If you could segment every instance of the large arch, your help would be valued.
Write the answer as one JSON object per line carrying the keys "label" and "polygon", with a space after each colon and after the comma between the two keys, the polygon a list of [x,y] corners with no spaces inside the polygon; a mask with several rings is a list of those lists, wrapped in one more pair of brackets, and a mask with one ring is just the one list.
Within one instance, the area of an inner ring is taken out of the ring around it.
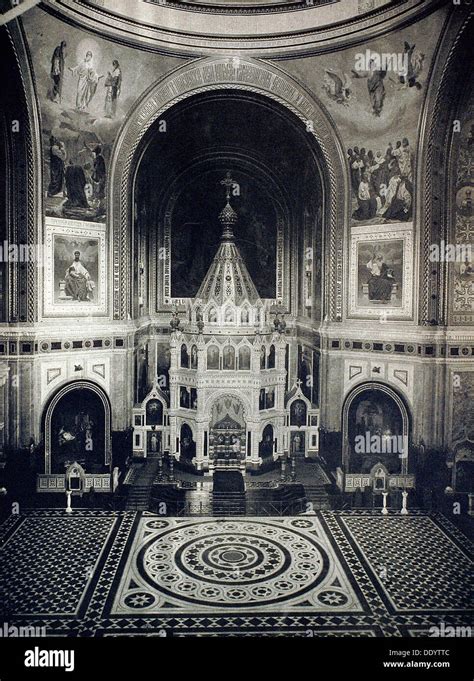
{"label": "large arch", "polygon": [[108,397],[102,388],[93,382],[88,380],[79,380],[70,382],[58,389],[50,399],[43,411],[42,425],[42,429],[44,433],[44,445],[45,471],[46,475],[51,473],[51,465],[52,443],[51,432],[52,418],[55,410],[60,401],[67,395],[73,391],[78,390],[87,390],[97,395],[104,409],[104,464],[110,466],[112,459],[111,434],[111,407]]}
{"label": "large arch", "polygon": [[416,186],[420,189],[416,193],[416,210],[419,239],[418,280],[419,284],[418,321],[421,326],[443,326],[451,324],[449,306],[452,287],[449,277],[450,262],[433,263],[429,257],[431,243],[457,243],[453,238],[451,220],[453,199],[451,181],[453,153],[457,148],[452,138],[458,134],[454,131],[453,121],[459,117],[460,103],[470,82],[471,74],[465,66],[473,52],[471,33],[474,19],[467,6],[451,12],[436,49],[436,57],[430,75],[430,82],[433,86],[427,88],[420,121]]}
{"label": "large arch", "polygon": [[243,90],[259,94],[281,104],[303,122],[320,149],[325,165],[325,222],[327,226],[325,242],[326,262],[331,263],[324,279],[327,283],[323,296],[325,312],[331,320],[341,321],[343,305],[343,243],[349,210],[348,174],[345,153],[334,124],[328,112],[303,85],[276,66],[249,58],[212,57],[199,59],[180,67],[150,87],[130,113],[115,142],[110,165],[112,170],[109,177],[111,252],[113,283],[110,299],[114,319],[125,319],[131,311],[132,302],[121,283],[131,278],[132,239],[129,226],[134,223],[133,188],[134,159],[145,135],[153,123],[161,118],[169,108],[191,96],[213,90]]}

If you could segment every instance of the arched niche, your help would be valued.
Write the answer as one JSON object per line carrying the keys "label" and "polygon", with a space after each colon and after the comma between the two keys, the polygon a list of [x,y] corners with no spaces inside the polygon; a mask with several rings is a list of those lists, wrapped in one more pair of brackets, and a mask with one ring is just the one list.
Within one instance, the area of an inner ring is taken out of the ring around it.
{"label": "arched niche", "polygon": [[348,473],[370,473],[375,465],[382,464],[389,474],[408,473],[410,433],[410,415],[404,400],[389,386],[376,382],[360,384],[348,395],[344,403],[342,417],[343,439],[343,466]]}
{"label": "arched niche", "polygon": [[241,345],[238,350],[238,369],[243,371],[251,369],[251,348],[247,345]]}
{"label": "arched niche", "polygon": [[103,472],[104,467],[111,467],[111,411],[108,397],[100,387],[89,381],[75,381],[60,388],[49,402],[44,412],[43,422],[45,451],[45,474],[65,472],[67,466],[75,461],[83,466],[86,473]]}
{"label": "arched niche", "polygon": [[163,426],[163,403],[160,399],[156,398],[152,398],[146,402],[145,413],[145,424],[148,426]]}
{"label": "arched niche", "polygon": [[189,354],[188,350],[187,345],[183,343],[181,346],[180,353],[180,364],[181,368],[189,368]]}
{"label": "arched niche", "polygon": [[207,363],[207,370],[218,370],[220,362],[220,350],[219,346],[215,343],[210,343],[207,347],[206,353]]}
{"label": "arched niche", "polygon": [[222,366],[223,370],[235,370],[235,349],[233,345],[229,344],[223,347],[223,361]]}

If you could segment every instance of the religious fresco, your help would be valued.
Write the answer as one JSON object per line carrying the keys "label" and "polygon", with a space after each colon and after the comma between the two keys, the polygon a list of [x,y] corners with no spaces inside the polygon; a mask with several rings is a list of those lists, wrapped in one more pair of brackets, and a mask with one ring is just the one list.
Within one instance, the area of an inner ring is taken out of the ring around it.
{"label": "religious fresco", "polygon": [[401,288],[403,272],[403,242],[399,240],[361,243],[358,246],[358,300],[361,305],[368,302],[370,304],[389,303],[395,306],[401,306]]}
{"label": "religious fresco", "polygon": [[36,8],[24,14],[22,19],[32,59],[35,86],[41,110],[44,169],[43,184],[46,215],[73,219],[103,222],[106,215],[106,189],[111,151],[119,129],[132,106],[149,85],[169,70],[181,64],[182,60],[142,53],[105,40],[91,33],[70,26]]}
{"label": "religious fresco", "polygon": [[379,224],[412,220],[415,191],[414,180],[415,152],[417,146],[419,117],[424,101],[432,59],[445,17],[445,12],[442,8],[425,19],[415,28],[408,28],[349,49],[308,59],[286,62],[284,68],[306,82],[333,118],[346,151],[352,194],[352,224]]}
{"label": "religious fresco", "polygon": [[412,313],[413,303],[413,226],[398,223],[391,225],[362,226],[352,228],[351,241],[349,282],[349,311],[351,315],[369,318],[375,316],[409,317]]}
{"label": "religious fresco", "polygon": [[162,425],[163,419],[163,406],[161,401],[157,399],[152,399],[147,402],[146,407],[146,425],[156,426],[158,425]]}
{"label": "religious fresco", "polygon": [[474,401],[474,371],[456,371],[453,375],[452,431],[451,437],[453,443],[469,440],[474,443],[474,411],[473,407]]}
{"label": "religious fresco", "polygon": [[414,186],[413,182],[414,162],[414,153],[408,138],[404,137],[393,145],[390,141],[385,151],[378,150],[374,153],[372,149],[356,146],[347,149],[347,153],[350,172],[352,207],[352,219],[354,223],[374,224],[405,221],[409,221],[413,214]]}
{"label": "religious fresco", "polygon": [[474,148],[473,144],[474,124],[474,101],[470,100],[468,111],[468,115],[457,136],[456,162],[454,172],[453,231],[454,241],[458,249],[455,262],[452,263],[452,288],[451,321],[455,324],[465,324],[474,322],[474,213],[473,209],[474,191]]}
{"label": "religious fresco", "polygon": [[48,218],[46,225],[46,266],[44,270],[44,311],[47,316],[89,316],[93,314],[106,314],[106,278],[107,266],[105,236],[105,224]]}
{"label": "religious fresco", "polygon": [[296,400],[292,402],[290,410],[290,425],[300,427],[307,425],[307,406],[304,400]]}
{"label": "religious fresco", "polygon": [[[349,409],[348,420],[349,472],[369,473],[376,464],[380,462],[386,467],[389,473],[396,473],[401,471],[401,460],[400,453],[395,446],[388,446],[394,437],[403,437],[404,432],[402,415],[398,406],[392,398],[379,390],[366,390],[353,399]],[[381,443],[381,447],[356,446],[361,439],[364,443],[376,441]],[[387,446],[383,447],[384,441]]]}
{"label": "religious fresco", "polygon": [[54,236],[54,295],[55,301],[60,303],[72,301],[88,302],[93,300],[96,287],[98,268],[98,239],[77,239],[59,236]]}

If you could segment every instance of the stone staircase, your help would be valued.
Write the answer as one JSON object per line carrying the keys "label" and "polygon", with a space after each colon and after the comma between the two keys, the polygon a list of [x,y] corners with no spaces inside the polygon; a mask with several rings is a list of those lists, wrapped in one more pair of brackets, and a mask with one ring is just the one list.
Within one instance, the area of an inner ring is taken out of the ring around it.
{"label": "stone staircase", "polygon": [[306,500],[313,505],[313,510],[326,510],[331,508],[329,497],[324,484],[309,484],[305,483],[304,486]]}
{"label": "stone staircase", "polygon": [[245,492],[221,492],[213,491],[212,496],[212,512],[213,516],[244,516],[246,513],[246,505]]}
{"label": "stone staircase", "polygon": [[243,478],[240,472],[220,469],[214,473],[212,496],[212,510],[213,516],[237,516],[246,514],[246,506],[245,487]]}
{"label": "stone staircase", "polygon": [[150,497],[153,483],[158,471],[158,457],[149,457],[135,477],[129,491],[126,506],[126,510],[137,511],[144,510],[148,510],[150,506]]}

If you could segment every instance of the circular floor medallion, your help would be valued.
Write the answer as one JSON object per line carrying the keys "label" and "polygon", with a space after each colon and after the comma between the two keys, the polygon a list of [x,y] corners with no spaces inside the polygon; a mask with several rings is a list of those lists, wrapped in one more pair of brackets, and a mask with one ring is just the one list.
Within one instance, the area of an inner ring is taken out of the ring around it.
{"label": "circular floor medallion", "polygon": [[237,607],[278,603],[306,593],[322,582],[328,574],[330,559],[323,547],[313,538],[300,534],[297,529],[244,520],[215,523],[207,521],[180,526],[150,539],[141,550],[138,556],[138,570],[146,582],[166,596],[181,599],[194,604],[228,606],[230,602]]}

